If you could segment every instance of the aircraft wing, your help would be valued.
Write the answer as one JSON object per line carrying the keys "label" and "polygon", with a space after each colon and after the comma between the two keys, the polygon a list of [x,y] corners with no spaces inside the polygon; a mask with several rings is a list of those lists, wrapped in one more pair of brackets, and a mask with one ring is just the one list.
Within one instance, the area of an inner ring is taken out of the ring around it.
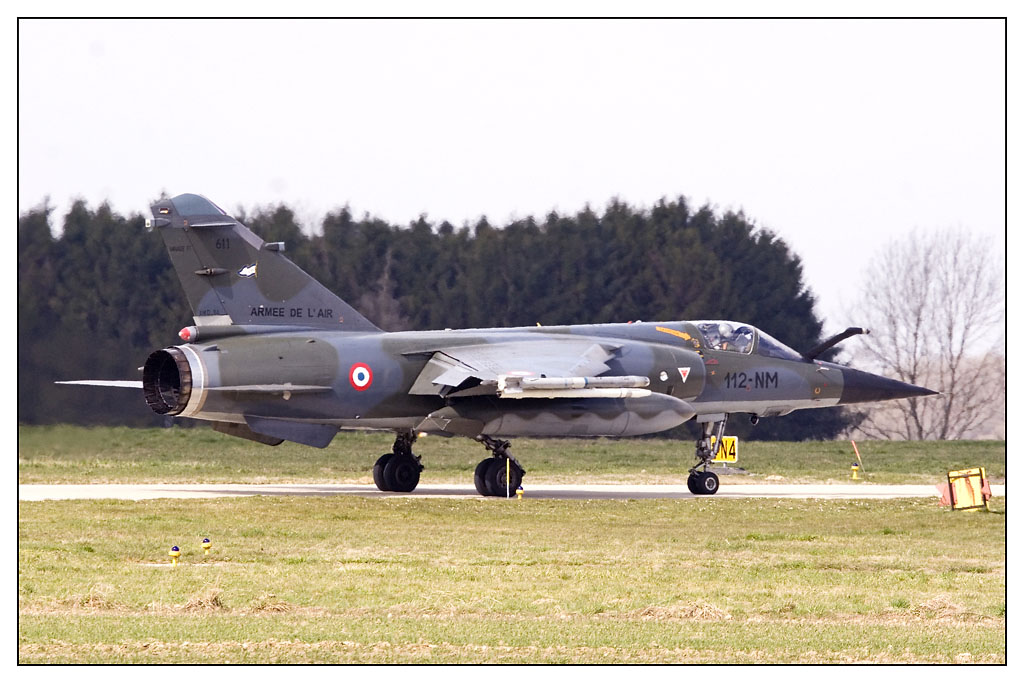
{"label": "aircraft wing", "polygon": [[522,340],[436,349],[410,389],[411,394],[456,397],[479,395],[496,395],[503,398],[604,397],[624,398],[650,394],[640,386],[647,386],[647,378],[597,376],[609,370],[608,362],[620,346],[586,339],[545,339]]}

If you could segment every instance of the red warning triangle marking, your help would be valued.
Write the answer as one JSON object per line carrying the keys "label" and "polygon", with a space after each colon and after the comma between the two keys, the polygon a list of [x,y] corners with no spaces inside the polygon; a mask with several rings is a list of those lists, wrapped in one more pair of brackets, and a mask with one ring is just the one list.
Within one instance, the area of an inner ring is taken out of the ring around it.
{"label": "red warning triangle marking", "polygon": [[681,367],[677,368],[681,376],[683,382],[685,383],[687,379],[690,372],[690,367]]}

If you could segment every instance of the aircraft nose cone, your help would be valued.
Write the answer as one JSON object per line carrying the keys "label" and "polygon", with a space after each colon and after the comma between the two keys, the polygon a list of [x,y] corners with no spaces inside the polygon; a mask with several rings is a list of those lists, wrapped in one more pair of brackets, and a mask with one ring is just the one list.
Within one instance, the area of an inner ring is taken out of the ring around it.
{"label": "aircraft nose cone", "polygon": [[840,400],[840,404],[871,402],[934,395],[939,393],[929,389],[850,368],[842,368],[844,383]]}

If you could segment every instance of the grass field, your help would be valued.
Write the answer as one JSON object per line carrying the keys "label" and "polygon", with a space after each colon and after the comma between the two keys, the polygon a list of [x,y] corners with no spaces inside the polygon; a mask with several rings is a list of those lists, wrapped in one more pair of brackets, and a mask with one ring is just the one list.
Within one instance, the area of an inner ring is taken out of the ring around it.
{"label": "grass field", "polygon": [[[300,662],[573,662],[578,663],[731,662],[1006,662],[1005,498],[995,499],[992,512],[951,513],[931,500],[868,501],[682,500],[587,501],[325,497],[294,496],[199,500],[21,502],[19,506],[19,661],[23,663]],[[22,428],[18,436],[20,482],[209,481],[368,481],[368,466],[390,444],[386,436],[347,434],[326,451],[303,448],[263,448],[201,430],[99,430]],[[691,447],[666,441],[520,441],[516,450],[538,481],[682,481]],[[1005,476],[1005,443],[893,444],[860,444],[869,473],[883,481],[938,481],[948,467],[986,465],[994,478]],[[849,481],[849,444],[741,444],[741,465],[757,473],[744,481],[780,476],[790,481]],[[467,481],[483,449],[465,440],[423,439],[424,481]],[[179,567],[170,568],[167,552],[173,543],[184,550]],[[210,557],[204,557],[199,543],[207,535],[215,542]]]}
{"label": "grass field", "polygon": [[[950,513],[930,501],[810,502],[751,500],[625,501],[617,502],[385,499],[297,497],[191,501],[59,501],[21,504],[19,576],[20,662],[660,662],[1000,662],[1005,660],[1004,506],[997,504],[995,513]],[[185,551],[180,566],[171,569],[166,551],[173,542]],[[206,534],[216,543],[207,559],[198,544]]]}
{"label": "grass field", "polygon": [[[341,432],[329,447],[321,450],[290,443],[269,447],[216,433],[209,429],[146,429],[19,426],[19,483],[213,483],[308,482],[372,483],[371,469],[376,459],[391,448],[392,437],[385,433]],[[516,439],[512,451],[527,469],[526,483],[684,483],[693,459],[693,443],[658,439]],[[939,483],[947,470],[985,465],[993,483],[1005,480],[1005,442],[906,442],[876,441],[857,443],[865,464],[864,480],[877,483]],[[746,482],[766,481],[808,482],[849,481],[854,454],[849,441],[825,442],[742,442],[738,465],[751,473],[725,479]],[[421,481],[425,483],[469,483],[476,464],[488,454],[482,446],[469,439],[429,437],[418,440],[414,446],[425,466]]]}

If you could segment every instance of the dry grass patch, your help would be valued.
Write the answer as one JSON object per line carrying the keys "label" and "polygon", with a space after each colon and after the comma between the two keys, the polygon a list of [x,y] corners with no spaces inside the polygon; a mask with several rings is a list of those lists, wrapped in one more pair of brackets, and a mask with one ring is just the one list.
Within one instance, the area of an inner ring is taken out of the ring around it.
{"label": "dry grass patch", "polygon": [[223,591],[217,586],[207,584],[200,592],[193,596],[182,606],[182,610],[188,612],[203,612],[225,610],[226,607],[221,600],[221,595]]}
{"label": "dry grass patch", "polygon": [[289,612],[295,609],[295,605],[279,599],[272,593],[268,593],[259,596],[253,600],[250,606],[250,611],[257,613],[262,612],[280,613],[285,612]]}
{"label": "dry grass patch", "polygon": [[628,617],[632,619],[665,621],[684,620],[711,621],[719,621],[732,619],[732,615],[727,612],[705,602],[697,602],[692,604],[665,606],[651,606],[629,612]]}
{"label": "dry grass patch", "polygon": [[942,596],[938,596],[916,606],[913,611],[917,615],[927,618],[951,618],[958,617],[965,613],[965,609],[960,605],[949,600]]}
{"label": "dry grass patch", "polygon": [[937,596],[920,604],[912,610],[913,614],[921,618],[928,619],[968,621],[986,620],[992,618],[968,611],[965,607],[942,596]]}
{"label": "dry grass patch", "polygon": [[902,611],[892,610],[873,614],[837,613],[820,616],[806,616],[784,615],[776,613],[764,613],[751,615],[741,619],[736,623],[747,624],[772,624],[834,626],[848,627],[853,626],[920,626],[931,623],[947,628],[967,628],[974,629],[982,625],[992,628],[1003,629],[1003,622],[995,617],[963,612],[954,618],[944,617],[924,617],[913,611]]}
{"label": "dry grass patch", "polygon": [[75,597],[72,602],[76,606],[100,609],[114,609],[124,606],[111,597],[116,593],[116,589],[112,585],[103,583],[92,585],[86,594]]}
{"label": "dry grass patch", "polygon": [[[36,663],[76,661],[110,661],[155,663],[190,661],[225,663],[287,662],[294,663],[351,663],[374,662],[408,663],[455,662],[482,663],[704,663],[719,664],[723,662],[760,663],[779,661],[779,653],[754,649],[706,649],[652,646],[635,648],[572,646],[522,646],[463,644],[427,641],[396,643],[383,641],[363,642],[340,640],[303,641],[268,639],[267,640],[203,642],[128,641],[116,644],[55,642],[44,644],[20,644],[18,660],[22,663]],[[916,655],[910,652],[875,653],[857,648],[845,651],[802,651],[785,653],[780,660],[792,663],[938,663],[946,661],[940,657]],[[956,663],[1001,663],[1003,659],[996,655],[965,652],[956,656]]]}
{"label": "dry grass patch", "polygon": [[90,586],[85,593],[72,595],[69,598],[55,601],[51,606],[41,608],[45,611],[52,612],[66,611],[69,607],[72,610],[114,610],[119,611],[128,609],[125,604],[114,598],[118,592],[115,587],[107,583],[98,583]]}

